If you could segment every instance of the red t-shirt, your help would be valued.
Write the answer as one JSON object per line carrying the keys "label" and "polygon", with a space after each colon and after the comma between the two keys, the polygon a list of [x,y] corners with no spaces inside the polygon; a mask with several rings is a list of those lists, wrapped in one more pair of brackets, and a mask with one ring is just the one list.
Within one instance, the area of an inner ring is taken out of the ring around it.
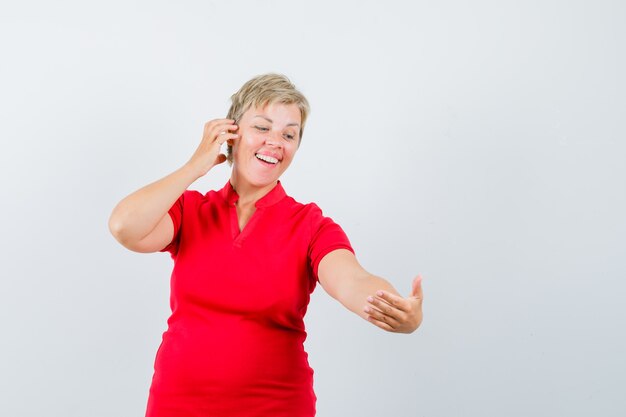
{"label": "red t-shirt", "polygon": [[315,395],[313,389],[313,375],[303,345],[306,335],[303,319],[312,292],[316,285],[318,264],[328,252],[338,249],[352,249],[344,231],[313,203],[304,205],[287,196],[280,183],[256,203],[256,210],[243,230],[239,231],[235,202],[239,199],[229,182],[221,191],[209,191],[205,196],[196,191],[185,191],[169,211],[175,229],[173,241],[161,251],[169,251],[174,261],[171,283],[171,315],[155,360],[155,369],[146,413],[148,417],[235,416],[307,417],[315,415]]}

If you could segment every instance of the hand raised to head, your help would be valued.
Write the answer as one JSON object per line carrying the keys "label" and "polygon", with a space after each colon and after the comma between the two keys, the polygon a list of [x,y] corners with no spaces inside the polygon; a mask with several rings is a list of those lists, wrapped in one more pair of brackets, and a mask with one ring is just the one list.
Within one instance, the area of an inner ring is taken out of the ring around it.
{"label": "hand raised to head", "polygon": [[220,153],[220,148],[223,143],[230,139],[237,139],[239,135],[232,132],[239,128],[232,119],[216,119],[208,122],[204,125],[203,136],[201,141],[198,147],[186,165],[190,165],[198,177],[205,175],[210,169],[217,165],[226,161],[226,155]]}

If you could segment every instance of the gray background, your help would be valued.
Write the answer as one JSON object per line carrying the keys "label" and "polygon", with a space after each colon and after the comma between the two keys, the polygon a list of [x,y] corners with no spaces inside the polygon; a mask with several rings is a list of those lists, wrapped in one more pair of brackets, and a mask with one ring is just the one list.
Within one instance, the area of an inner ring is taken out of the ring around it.
{"label": "gray background", "polygon": [[[317,287],[307,317],[308,349],[315,376],[319,416],[590,416],[626,415],[626,350],[624,297],[626,288],[625,95],[626,5],[619,1],[479,1],[377,2],[360,0],[304,3],[283,1],[15,2],[0,12],[0,113],[2,214],[1,273],[0,416],[141,416],[144,412],[154,357],[168,314],[168,283],[172,262],[167,254],[135,255],[117,244],[106,229],[109,212],[124,195],[180,167],[196,149],[205,121],[226,115],[230,95],[252,76],[269,71],[286,73],[309,98],[313,109],[298,155],[282,180],[288,192],[302,202],[315,201],[346,230],[365,268],[390,280],[405,295],[415,274],[424,274],[425,320],[419,331],[411,336],[385,333],[348,312]],[[225,164],[191,186],[204,191],[224,185],[229,173]]]}

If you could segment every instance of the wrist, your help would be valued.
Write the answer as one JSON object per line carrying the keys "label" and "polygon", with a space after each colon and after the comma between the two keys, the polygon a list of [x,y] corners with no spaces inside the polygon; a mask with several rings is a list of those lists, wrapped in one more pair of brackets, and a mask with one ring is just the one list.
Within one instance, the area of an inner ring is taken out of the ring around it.
{"label": "wrist", "polygon": [[180,173],[183,174],[186,179],[191,183],[192,183],[199,178],[206,174],[206,172],[202,172],[197,168],[192,165],[191,161],[185,163],[179,170]]}

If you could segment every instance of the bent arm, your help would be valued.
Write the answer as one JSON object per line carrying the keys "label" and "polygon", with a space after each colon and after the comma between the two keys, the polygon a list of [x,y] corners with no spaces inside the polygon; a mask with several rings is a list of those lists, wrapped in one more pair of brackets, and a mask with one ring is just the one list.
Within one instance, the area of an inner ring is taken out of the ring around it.
{"label": "bent arm", "polygon": [[109,228],[114,237],[124,246],[131,250],[139,252],[155,252],[161,250],[173,240],[174,226],[171,219],[167,213],[170,208],[183,193],[193,182],[207,173],[213,167],[225,161],[227,157],[220,153],[220,147],[226,140],[234,140],[240,136],[231,132],[238,128],[231,119],[216,119],[205,123],[202,140],[191,158],[184,166],[167,176],[136,191],[123,199],[114,209],[109,220]]}
{"label": "bent arm", "polygon": [[390,332],[411,333],[418,328],[422,320],[422,302],[421,277],[416,278],[413,284],[413,289],[409,297],[403,298],[390,283],[384,279],[369,273],[359,264],[353,253],[345,249],[338,249],[327,254],[320,262],[318,268],[318,278],[323,288],[349,310],[379,327]]}
{"label": "bent arm", "polygon": [[148,185],[134,192],[121,200],[113,210],[109,220],[109,228],[112,234],[120,244],[133,251],[146,253],[159,251],[169,244],[173,238],[174,226],[168,212],[171,207],[183,193],[198,177],[189,165],[184,166],[163,178]]}

